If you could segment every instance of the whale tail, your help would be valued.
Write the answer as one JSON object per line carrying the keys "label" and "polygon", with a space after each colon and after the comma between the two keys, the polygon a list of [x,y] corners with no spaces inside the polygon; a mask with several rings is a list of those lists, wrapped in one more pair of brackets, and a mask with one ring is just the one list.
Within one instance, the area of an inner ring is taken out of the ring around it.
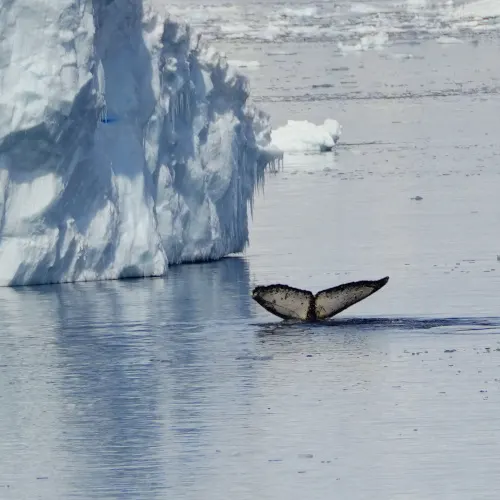
{"label": "whale tail", "polygon": [[283,319],[294,319],[306,321],[324,320],[332,317],[373,294],[387,284],[389,276],[378,280],[365,280],[346,283],[323,290],[314,295],[309,291],[291,287],[287,285],[279,284],[255,287],[252,293],[252,298],[268,311]]}

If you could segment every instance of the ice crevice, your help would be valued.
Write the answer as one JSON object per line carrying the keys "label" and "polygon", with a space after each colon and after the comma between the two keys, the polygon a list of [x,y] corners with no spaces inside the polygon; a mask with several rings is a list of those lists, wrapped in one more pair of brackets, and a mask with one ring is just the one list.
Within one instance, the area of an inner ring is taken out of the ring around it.
{"label": "ice crevice", "polygon": [[226,58],[203,41],[189,26],[172,18],[149,0],[54,0],[49,3],[11,0],[2,4],[0,20],[0,285],[6,286],[165,275],[169,264],[216,259],[244,249],[248,242],[248,218],[256,191],[264,182],[265,172],[280,169],[283,153],[271,143],[270,116],[247,102],[249,94],[248,80],[227,64]]}

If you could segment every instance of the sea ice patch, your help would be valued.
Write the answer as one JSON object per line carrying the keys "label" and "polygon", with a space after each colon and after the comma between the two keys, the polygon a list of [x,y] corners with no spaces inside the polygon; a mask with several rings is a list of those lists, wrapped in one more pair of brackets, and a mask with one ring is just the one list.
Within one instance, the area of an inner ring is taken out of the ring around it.
{"label": "sea ice patch", "polygon": [[339,139],[342,131],[342,127],[335,119],[326,119],[322,125],[317,125],[308,121],[304,121],[288,120],[287,124],[272,131],[272,145],[286,153],[309,152],[323,152],[333,150]]}

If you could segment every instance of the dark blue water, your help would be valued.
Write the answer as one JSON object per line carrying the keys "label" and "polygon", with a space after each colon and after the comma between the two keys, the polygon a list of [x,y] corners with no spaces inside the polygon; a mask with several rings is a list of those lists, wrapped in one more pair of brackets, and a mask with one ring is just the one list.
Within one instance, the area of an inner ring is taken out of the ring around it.
{"label": "dark blue water", "polygon": [[[479,475],[470,479],[471,489],[494,484],[499,454],[495,417],[499,409],[500,319],[492,317],[343,316],[322,326],[280,322],[251,302],[251,261],[236,257],[214,263],[173,267],[168,278],[1,290],[0,386],[0,499],[108,498],[278,498],[328,498],[332,492],[349,498],[391,493],[393,499],[422,484],[422,473],[431,493],[447,485],[447,459],[469,468],[471,444],[481,443],[484,460],[474,463]],[[427,458],[416,463],[411,455],[420,450]],[[358,483],[358,474],[365,476],[366,482]]]}

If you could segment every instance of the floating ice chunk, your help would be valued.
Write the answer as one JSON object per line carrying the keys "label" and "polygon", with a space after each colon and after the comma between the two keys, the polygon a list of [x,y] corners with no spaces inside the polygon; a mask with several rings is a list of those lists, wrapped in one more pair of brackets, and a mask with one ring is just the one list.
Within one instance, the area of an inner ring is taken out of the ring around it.
{"label": "floating ice chunk", "polygon": [[410,11],[414,10],[418,11],[428,7],[428,1],[430,0],[407,0],[407,3],[406,8]]}
{"label": "floating ice chunk", "polygon": [[349,44],[345,44],[341,42],[337,44],[339,49],[342,53],[357,52],[371,50],[380,50],[387,46],[389,42],[389,35],[384,31],[373,34],[368,34],[363,36],[359,39],[358,43]]}
{"label": "floating ice chunk", "polygon": [[369,5],[365,3],[354,3],[350,6],[350,10],[352,13],[365,14],[370,14],[377,13],[378,9],[375,7],[371,5]]}
{"label": "floating ice chunk", "polygon": [[288,17],[314,17],[317,13],[317,7],[313,6],[311,7],[283,8],[282,15]]}
{"label": "floating ice chunk", "polygon": [[436,42],[442,44],[461,44],[464,42],[463,41],[455,37],[448,36],[444,36],[444,35],[436,39]]}
{"label": "floating ice chunk", "polygon": [[322,125],[317,125],[308,121],[300,121],[290,120],[283,126],[272,131],[272,145],[285,152],[305,152],[309,151],[316,152],[320,152],[329,151],[333,149],[338,141],[342,131],[342,127],[335,119],[326,119]]}

